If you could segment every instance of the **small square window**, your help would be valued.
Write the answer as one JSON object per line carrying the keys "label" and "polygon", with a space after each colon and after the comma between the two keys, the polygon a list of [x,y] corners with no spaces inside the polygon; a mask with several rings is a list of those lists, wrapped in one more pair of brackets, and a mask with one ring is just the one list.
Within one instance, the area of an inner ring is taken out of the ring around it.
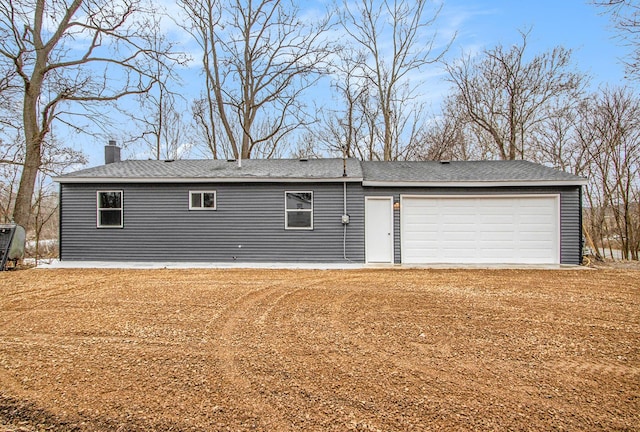
{"label": "small square window", "polygon": [[123,191],[97,191],[97,228],[123,228]]}
{"label": "small square window", "polygon": [[285,192],[285,229],[312,230],[313,228],[313,192],[307,191],[293,192]]}
{"label": "small square window", "polygon": [[190,191],[189,210],[216,210],[216,191]]}

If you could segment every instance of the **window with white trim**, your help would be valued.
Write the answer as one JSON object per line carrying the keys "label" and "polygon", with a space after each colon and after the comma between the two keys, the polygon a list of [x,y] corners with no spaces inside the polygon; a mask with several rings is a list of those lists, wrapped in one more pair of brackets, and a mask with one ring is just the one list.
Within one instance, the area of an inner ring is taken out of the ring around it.
{"label": "window with white trim", "polygon": [[97,228],[123,228],[123,192],[121,191],[97,191]]}
{"label": "window with white trim", "polygon": [[216,191],[189,191],[189,210],[216,210]]}
{"label": "window with white trim", "polygon": [[285,191],[285,229],[300,230],[313,230],[313,191]]}

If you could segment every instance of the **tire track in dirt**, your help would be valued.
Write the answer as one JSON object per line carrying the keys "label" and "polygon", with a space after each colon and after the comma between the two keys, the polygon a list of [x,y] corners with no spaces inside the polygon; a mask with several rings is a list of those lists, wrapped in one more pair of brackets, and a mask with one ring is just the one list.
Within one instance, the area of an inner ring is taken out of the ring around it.
{"label": "tire track in dirt", "polygon": [[[425,417],[419,416],[412,418],[406,416],[406,409],[425,409],[423,401],[414,394],[407,393],[409,387],[416,387],[416,379],[422,384],[438,373],[431,370],[417,371],[401,358],[398,350],[403,347],[386,346],[382,341],[370,339],[366,329],[369,324],[367,313],[352,315],[353,305],[359,305],[360,309],[383,306],[387,303],[366,305],[369,281],[359,276],[335,279],[340,283],[332,292],[324,334],[334,340],[333,349],[316,357],[319,370],[331,370],[336,374],[330,378],[333,393],[327,392],[327,382],[321,384],[314,380],[304,380],[305,393],[315,396],[317,403],[325,408],[325,422],[319,424],[319,429],[333,429],[334,424],[341,424],[348,430],[426,430]],[[420,372],[421,378],[416,378],[416,372]]]}
{"label": "tire track in dirt", "polygon": [[[36,306],[48,303],[51,300],[58,298],[63,298],[78,289],[72,286],[70,287],[61,287],[51,288],[47,290],[35,290],[13,291],[7,291],[3,292],[3,303],[7,306],[18,304],[22,302],[26,302],[33,301]],[[37,301],[29,298],[29,294],[35,294]]]}
{"label": "tire track in dirt", "polygon": [[[297,280],[302,287],[285,295],[267,312],[274,317],[263,322],[267,337],[272,342],[273,360],[276,365],[274,371],[285,378],[287,385],[278,387],[275,391],[274,403],[280,407],[280,414],[289,420],[293,430],[351,430],[355,428],[348,412],[357,413],[362,407],[361,402],[355,401],[352,396],[345,394],[342,386],[347,374],[342,370],[340,361],[336,360],[344,341],[329,321],[336,303],[341,304],[353,295],[352,290],[343,291],[348,278],[341,272]],[[316,337],[320,338],[320,346],[328,341],[327,350],[317,351],[314,341]],[[281,327],[290,329],[284,337],[273,337]],[[292,322],[311,327],[293,329]],[[313,312],[309,318],[305,311],[310,308],[320,314]],[[317,411],[317,415],[313,417],[304,414],[310,411]],[[299,348],[295,354],[291,352],[291,346]],[[289,303],[283,299],[296,295]],[[336,336],[335,343],[328,342]],[[302,306],[302,310],[296,309],[298,305]],[[371,427],[365,430],[378,430]],[[303,350],[306,345],[310,351]],[[330,371],[326,376],[323,371]],[[312,361],[306,356],[312,356]]]}
{"label": "tire track in dirt", "polygon": [[598,361],[572,361],[566,360],[564,361],[558,361],[548,364],[553,369],[558,369],[564,371],[568,371],[578,375],[585,375],[606,377],[617,376],[632,378],[640,376],[640,367],[610,362]]}
{"label": "tire track in dirt", "polygon": [[[34,276],[33,284],[27,288],[5,287],[8,289],[3,289],[3,298],[6,300],[12,300],[17,297],[21,300],[29,300],[29,297],[35,295],[38,299],[47,300],[62,296],[77,291],[76,296],[85,296],[89,295],[93,289],[104,289],[104,286],[119,281],[113,278],[118,275],[108,274],[102,274],[93,281],[90,286],[84,286],[81,291],[74,283],[70,283],[77,277],[82,277],[84,272],[64,272],[68,279],[62,280],[56,280],[56,273],[45,272],[39,273],[30,273]],[[39,270],[31,270],[35,272],[39,272]]]}
{"label": "tire track in dirt", "polygon": [[[57,305],[51,301],[58,299],[66,299],[68,302],[70,298],[81,299],[91,295],[96,290],[103,290],[102,285],[109,279],[103,278],[93,283],[91,287],[83,287],[82,291],[72,284],[56,285],[44,288],[39,284],[33,289],[23,289],[13,290],[10,288],[2,291],[2,297],[0,303],[0,328],[12,323],[28,314],[45,308],[50,309]],[[29,304],[29,308],[25,309],[24,304]],[[1,317],[8,318],[4,321]]]}
{"label": "tire track in dirt", "polygon": [[211,374],[219,372],[218,378],[224,387],[223,391],[228,394],[229,405],[251,407],[248,411],[241,414],[252,417],[252,428],[262,428],[255,423],[260,423],[269,430],[288,430],[292,426],[284,423],[281,416],[258,389],[254,388],[254,383],[248,376],[239,363],[238,353],[247,351],[246,345],[260,333],[260,328],[266,325],[267,317],[274,308],[287,297],[298,290],[285,290],[276,283],[267,287],[249,292],[239,297],[212,318],[206,325],[205,332],[207,343],[217,345],[211,351],[214,357],[210,366],[215,369]]}
{"label": "tire track in dirt", "polygon": [[[33,312],[41,309],[46,306],[49,310],[52,306],[51,301],[57,298],[63,298],[67,295],[77,291],[77,287],[65,287],[61,288],[58,287],[45,290],[41,289],[3,292],[3,300],[0,304],[0,328],[6,327],[11,324]],[[30,300],[28,294],[37,294],[37,301],[33,300],[33,305],[27,309],[20,305],[22,303],[28,303]]]}
{"label": "tire track in dirt", "polygon": [[[349,334],[348,343],[353,345],[354,353],[359,353],[363,362],[372,362],[387,373],[383,376],[379,376],[380,380],[376,382],[369,380],[359,386],[368,385],[378,396],[363,405],[348,399],[343,403],[350,406],[352,411],[360,414],[363,423],[371,427],[371,423],[376,424],[384,430],[422,430],[422,426],[409,423],[401,409],[395,412],[393,406],[395,402],[400,406],[404,403],[426,411],[421,414],[426,417],[430,415],[441,415],[433,411],[429,412],[426,407],[430,396],[422,387],[429,387],[435,394],[446,394],[452,383],[440,378],[442,365],[435,363],[423,363],[419,360],[421,352],[426,351],[422,342],[409,341],[403,346],[382,346],[378,343],[367,340],[365,333],[353,332],[346,317],[350,304],[356,300],[358,290],[350,290],[336,299],[333,305],[331,322],[336,333]],[[462,370],[470,378],[465,383],[466,391],[489,398],[494,396],[495,390],[481,382],[474,382],[473,377],[478,371],[479,365],[485,374],[491,368],[487,365],[480,365],[471,360]],[[439,355],[442,359],[448,357],[447,351],[451,346],[441,347],[442,351]],[[395,414],[379,418],[377,411],[391,412]],[[416,341],[421,336],[416,335]]]}
{"label": "tire track in dirt", "polygon": [[[288,334],[286,338],[280,339],[267,336],[274,344],[272,348],[276,355],[281,356],[274,359],[280,366],[282,375],[286,376],[288,386],[276,390],[280,398],[276,401],[281,407],[281,415],[286,416],[295,430],[361,430],[381,430],[366,422],[355,420],[375,417],[376,413],[373,404],[365,403],[349,391],[359,377],[344,369],[343,355],[351,356],[358,355],[350,346],[353,342],[351,332],[339,312],[344,304],[352,300],[358,294],[359,289],[344,288],[352,282],[361,283],[363,278],[345,276],[344,272],[319,278],[315,277],[297,283],[305,286],[287,294],[291,295],[298,294],[299,302],[287,304],[283,302],[286,309],[276,310],[278,305],[274,303],[269,311],[275,317],[269,321],[263,319],[267,333],[278,327],[280,318],[291,329],[290,319],[300,312],[296,310],[294,305],[299,303],[306,308],[319,307],[322,326],[311,331],[304,329]],[[313,359],[308,370],[298,365],[295,356],[286,356],[291,346],[301,347],[301,343],[314,345],[312,339],[317,336],[328,342],[328,350],[321,352],[312,351]],[[315,410],[321,413],[313,419],[291,410],[290,406],[295,406],[302,410]],[[308,296],[314,300],[308,303],[299,294],[303,290],[308,292]],[[330,371],[328,375],[321,375],[320,381],[315,373],[322,370]],[[319,304],[315,304],[320,294],[323,299]],[[371,382],[359,382],[363,385],[370,386]],[[311,324],[308,320],[303,319],[303,323]],[[301,333],[305,339],[297,339]]]}
{"label": "tire track in dirt", "polygon": [[[218,344],[217,350],[213,350],[214,356],[213,367],[217,366],[221,375],[219,379],[227,386],[227,390],[232,393],[232,401],[250,407],[257,423],[261,423],[266,430],[291,430],[296,429],[294,422],[278,409],[278,401],[272,400],[273,395],[265,393],[259,377],[252,381],[243,369],[238,358],[239,353],[253,352],[257,356],[273,356],[275,352],[284,353],[288,352],[274,339],[269,346],[270,352],[261,354],[259,341],[263,336],[266,329],[276,329],[281,312],[280,307],[283,303],[287,306],[286,299],[304,290],[312,290],[319,287],[324,287],[338,279],[334,277],[319,277],[315,274],[309,278],[299,279],[295,287],[288,285],[286,289],[276,282],[262,289],[251,291],[239,297],[215,316],[207,325],[208,343]],[[256,429],[255,422],[252,428]]]}

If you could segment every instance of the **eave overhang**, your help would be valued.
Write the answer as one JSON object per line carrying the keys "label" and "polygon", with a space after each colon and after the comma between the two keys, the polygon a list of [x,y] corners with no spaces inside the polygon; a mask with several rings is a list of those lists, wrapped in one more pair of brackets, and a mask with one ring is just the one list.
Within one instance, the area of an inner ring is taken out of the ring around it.
{"label": "eave overhang", "polygon": [[387,181],[367,180],[363,181],[363,186],[368,187],[408,187],[415,188],[419,187],[428,188],[441,188],[445,187],[464,188],[506,187],[541,187],[564,186],[583,186],[587,184],[587,179],[581,179],[579,180],[566,180],[562,181],[554,180],[538,180],[516,181],[455,181],[447,182],[441,181],[437,182],[407,181]]}
{"label": "eave overhang", "polygon": [[63,184],[72,183],[80,184],[111,183],[128,183],[143,184],[156,183],[160,184],[177,183],[325,183],[362,182],[364,178],[358,177],[313,178],[307,177],[302,178],[288,177],[281,178],[259,177],[98,177],[92,176],[80,177],[69,177],[61,176],[51,179],[55,182]]}

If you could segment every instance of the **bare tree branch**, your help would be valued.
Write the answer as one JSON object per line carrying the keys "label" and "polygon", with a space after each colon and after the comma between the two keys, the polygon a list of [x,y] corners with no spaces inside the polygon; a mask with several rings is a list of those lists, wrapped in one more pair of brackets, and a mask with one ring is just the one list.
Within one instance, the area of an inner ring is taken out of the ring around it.
{"label": "bare tree branch", "polygon": [[454,86],[456,98],[469,122],[482,130],[489,138],[485,143],[488,149],[502,159],[526,158],[531,144],[530,137],[537,125],[556,115],[554,109],[560,101],[569,105],[578,101],[585,85],[585,76],[571,70],[571,51],[558,47],[548,52],[537,55],[527,62],[525,57],[528,33],[522,32],[522,44],[512,46],[507,50],[501,46],[483,52],[482,56],[474,59],[467,56],[446,65],[450,81]]}
{"label": "bare tree branch", "polygon": [[[3,70],[10,70],[14,79],[11,84],[22,103],[22,121],[24,137],[24,163],[13,216],[17,223],[27,226],[37,174],[43,167],[43,154],[53,123],[61,120],[66,112],[60,108],[76,104],[86,109],[93,105],[116,101],[126,96],[148,92],[154,84],[153,65],[159,61],[173,61],[169,46],[158,47],[151,44],[150,10],[145,8],[142,0],[61,0],[57,2],[17,0],[9,0],[0,6],[0,64]],[[18,78],[21,82],[20,89],[16,84]]]}
{"label": "bare tree branch", "polygon": [[[364,52],[357,66],[357,73],[361,79],[359,85],[367,90],[367,103],[378,105],[375,109],[368,108],[369,114],[375,112],[380,115],[381,119],[368,123],[376,129],[369,134],[370,139],[380,135],[382,141],[380,154],[374,156],[373,148],[375,144],[370,144],[369,158],[396,159],[408,153],[404,147],[412,142],[411,132],[398,126],[406,123],[408,113],[418,111],[419,107],[413,109],[408,106],[416,95],[421,80],[411,81],[410,76],[419,73],[425,66],[439,61],[446,52],[453,40],[449,41],[443,48],[436,50],[437,32],[432,30],[438,18],[441,8],[428,9],[429,0],[386,0],[379,2],[372,0],[359,0],[355,2],[344,2],[340,11],[340,23],[350,40]],[[409,136],[404,138],[406,144],[400,144],[406,131]]]}
{"label": "bare tree branch", "polygon": [[[298,16],[299,10],[292,0],[182,0],[180,3],[190,21],[184,25],[204,51],[202,60],[207,88],[205,104],[198,104],[198,116],[201,126],[203,118],[210,118],[214,127],[206,133],[221,134],[214,141],[213,156],[217,156],[219,150],[216,146],[218,142],[227,143],[234,157],[249,158],[260,146],[276,144],[289,134],[308,123],[301,97],[304,91],[317,81],[321,67],[328,53],[323,35],[329,22],[323,18],[316,24],[302,21]],[[260,151],[262,155],[272,151]],[[205,107],[209,112],[203,116]]]}
{"label": "bare tree branch", "polygon": [[614,28],[617,32],[617,37],[622,43],[630,48],[631,54],[628,58],[622,59],[626,69],[628,78],[635,80],[640,80],[640,4],[635,0],[593,0],[592,4],[602,8],[604,12],[609,15]]}

